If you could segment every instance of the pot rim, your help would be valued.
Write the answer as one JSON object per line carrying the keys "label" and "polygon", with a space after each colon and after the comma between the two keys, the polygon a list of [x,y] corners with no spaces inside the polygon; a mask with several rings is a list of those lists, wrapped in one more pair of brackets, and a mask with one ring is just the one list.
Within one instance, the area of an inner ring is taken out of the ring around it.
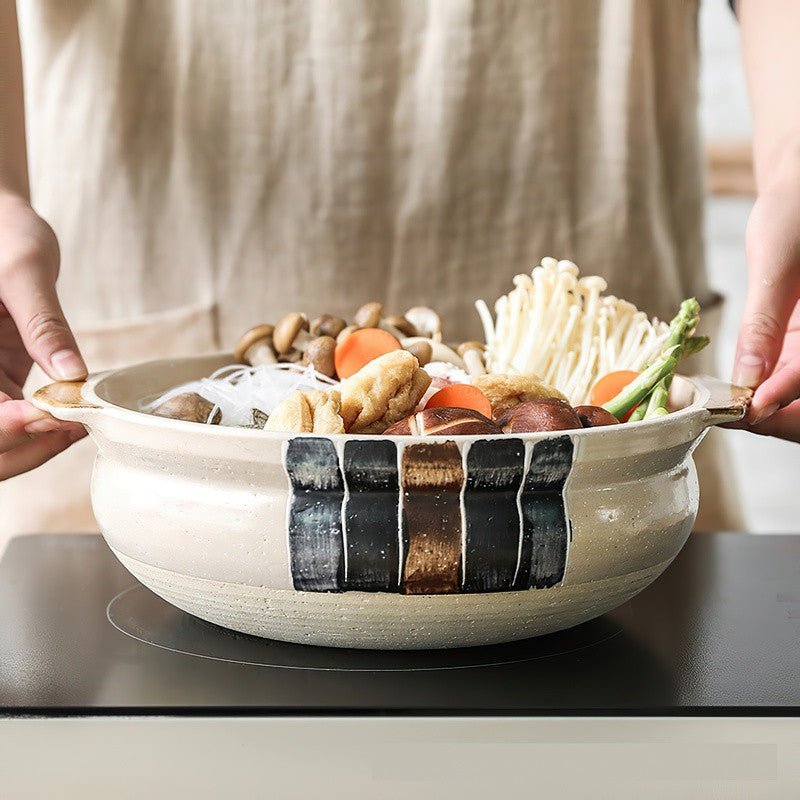
{"label": "pot rim", "polygon": [[[231,355],[224,353],[174,359],[157,359],[90,375],[83,382],[56,382],[40,388],[31,399],[34,405],[59,419],[80,422],[91,428],[93,419],[102,416],[133,424],[185,433],[194,430],[198,436],[202,428],[206,436],[229,439],[242,437],[245,441],[283,441],[297,437],[324,438],[337,442],[380,439],[408,444],[429,443],[457,440],[466,443],[485,440],[508,438],[509,434],[447,435],[420,436],[375,434],[332,434],[266,431],[261,429],[205,424],[156,416],[111,402],[98,394],[105,382],[134,370],[155,369],[169,364],[206,361]],[[690,403],[664,417],[628,424],[545,432],[515,433],[513,437],[527,441],[536,441],[566,435],[573,437],[589,437],[602,435],[613,438],[646,436],[655,431],[665,432],[693,422],[700,423],[703,429],[714,425],[735,422],[744,418],[753,391],[704,375],[676,375],[676,382],[684,394],[690,387],[694,396]]]}

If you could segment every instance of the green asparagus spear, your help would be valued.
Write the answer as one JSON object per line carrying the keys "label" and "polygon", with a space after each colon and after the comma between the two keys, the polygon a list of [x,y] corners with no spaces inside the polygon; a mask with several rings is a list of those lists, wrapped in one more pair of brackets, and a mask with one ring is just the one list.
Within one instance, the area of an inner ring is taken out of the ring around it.
{"label": "green asparagus spear", "polygon": [[[679,362],[703,349],[709,342],[708,337],[700,337],[690,336],[697,326],[699,319],[700,305],[694,297],[682,302],[678,315],[672,321],[670,327],[670,334],[665,344],[665,349],[679,345],[678,358]],[[674,375],[670,374],[657,384],[650,394],[649,398],[641,418],[645,420],[666,414],[669,389]],[[644,405],[642,401],[636,412]]]}
{"label": "green asparagus spear", "polygon": [[673,372],[678,362],[680,348],[677,345],[663,352],[651,366],[646,369],[611,400],[602,406],[619,419],[645,398],[657,384]]}
{"label": "green asparagus spear", "polygon": [[680,359],[681,361],[699,352],[703,349],[710,343],[710,339],[706,336],[692,336],[687,338],[682,346]]}
{"label": "green asparagus spear", "polygon": [[670,324],[670,332],[665,344],[665,350],[676,345],[682,345],[687,338],[692,334],[698,323],[699,319],[700,307],[696,298],[688,298],[682,302],[678,313],[673,319]]}
{"label": "green asparagus spear", "polygon": [[671,375],[658,383],[652,391],[645,412],[643,419],[646,420],[656,416],[661,415],[659,409],[666,410],[669,386],[673,377]]}
{"label": "green asparagus spear", "polygon": [[[653,365],[645,365],[639,378],[623,390],[603,407],[619,418],[625,415],[631,407],[638,404],[629,421],[633,422],[648,418],[648,410],[651,417],[656,408],[666,408],[666,396],[674,369],[678,362],[704,348],[709,342],[708,337],[696,337],[691,335],[696,328],[699,318],[700,306],[695,298],[688,298],[682,302],[678,313],[670,323],[669,333],[662,353]],[[666,357],[674,361],[672,368],[647,386],[645,393],[632,403],[628,404],[634,387],[646,376],[652,376],[652,369]],[[665,385],[658,391],[655,387],[663,381]],[[615,410],[627,405],[619,413]]]}
{"label": "green asparagus spear", "polygon": [[[680,351],[680,362],[704,349],[710,343],[710,339],[705,336],[690,336],[684,343]],[[655,415],[652,413],[648,414],[650,400],[659,387],[656,387],[634,410],[628,420],[628,422],[637,422]],[[671,377],[664,381],[668,392],[671,381]],[[642,369],[646,369],[650,365],[645,365]]]}

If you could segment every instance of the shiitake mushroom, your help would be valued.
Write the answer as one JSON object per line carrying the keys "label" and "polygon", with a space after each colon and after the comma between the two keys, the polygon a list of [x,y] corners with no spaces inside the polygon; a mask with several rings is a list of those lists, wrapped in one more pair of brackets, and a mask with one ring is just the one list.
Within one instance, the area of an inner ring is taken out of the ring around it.
{"label": "shiitake mushroom", "polygon": [[[150,413],[157,416],[199,423],[206,423],[215,405],[193,391],[173,396],[153,408]],[[223,415],[218,408],[212,420],[212,424],[219,424]]]}
{"label": "shiitake mushroom", "polygon": [[615,425],[620,424],[618,419],[608,411],[600,406],[586,405],[580,405],[574,409],[584,428],[588,428]]}
{"label": "shiitake mushroom", "polygon": [[497,424],[478,412],[470,409],[443,407],[425,409],[397,422],[383,432],[387,435],[416,435],[420,436],[443,435],[486,435],[501,434],[501,429]]}
{"label": "shiitake mushroom", "polygon": [[486,435],[500,433],[512,434],[576,430],[587,427],[595,427],[619,424],[618,420],[603,408],[595,406],[581,406],[574,408],[561,399],[549,397],[525,402],[511,408],[495,420],[490,420],[473,410],[453,408],[430,408],[402,420],[385,431],[388,435]]}
{"label": "shiitake mushroom", "polygon": [[508,410],[495,421],[506,434],[570,430],[579,429],[583,427],[574,409],[566,402],[557,398],[547,397],[521,403]]}

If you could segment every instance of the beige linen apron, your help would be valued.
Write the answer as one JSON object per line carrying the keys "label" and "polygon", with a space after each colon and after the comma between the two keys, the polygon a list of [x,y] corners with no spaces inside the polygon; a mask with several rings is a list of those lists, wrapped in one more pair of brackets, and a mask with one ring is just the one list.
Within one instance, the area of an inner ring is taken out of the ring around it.
{"label": "beige linen apron", "polygon": [[[479,333],[474,298],[493,299],[510,288],[511,277],[547,255],[574,259],[584,271],[606,275],[612,291],[663,317],[670,317],[683,297],[694,294],[706,305],[711,299],[703,269],[701,160],[697,119],[697,0],[518,0],[385,0],[381,3],[319,0],[117,0],[113,2],[30,0],[20,4],[33,198],[36,208],[53,224],[62,245],[61,297],[93,371],[155,357],[229,347],[246,327],[294,309],[348,315],[360,302],[382,298],[394,312],[422,302],[439,308],[453,340]],[[92,529],[88,492],[92,444],[84,441],[40,470],[1,486],[2,537],[14,531]],[[739,528],[738,509],[713,449],[704,448],[702,527]]]}

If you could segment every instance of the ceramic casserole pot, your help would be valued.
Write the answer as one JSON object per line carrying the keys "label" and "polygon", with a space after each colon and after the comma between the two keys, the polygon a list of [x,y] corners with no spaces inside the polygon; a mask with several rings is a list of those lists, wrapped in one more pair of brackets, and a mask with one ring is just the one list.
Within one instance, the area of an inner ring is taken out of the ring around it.
{"label": "ceramic casserole pot", "polygon": [[392,437],[373,435],[302,435],[206,425],[152,416],[137,411],[139,400],[232,363],[230,355],[151,362],[90,377],[85,383],[55,383],[37,392],[34,403],[59,418],[84,423],[99,448],[92,481],[93,509],[106,541],[122,563],[141,582],[169,602],[195,616],[247,634],[307,644],[362,648],[418,649],[483,645],[520,639],[570,627],[613,609],[649,585],[672,561],[690,534],[698,506],[698,483],[691,452],[711,425],[742,418],[748,393],[710,378],[675,378],[672,400],[681,410],[653,421],[568,432],[479,437]]}

